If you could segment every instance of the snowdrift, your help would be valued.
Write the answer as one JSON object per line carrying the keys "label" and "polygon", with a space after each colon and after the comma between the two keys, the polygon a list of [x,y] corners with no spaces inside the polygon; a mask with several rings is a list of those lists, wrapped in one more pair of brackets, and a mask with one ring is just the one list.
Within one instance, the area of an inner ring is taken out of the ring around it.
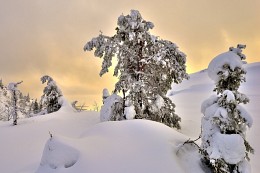
{"label": "snowdrift", "polygon": [[[162,124],[146,120],[128,120],[130,121],[112,122],[108,122],[100,123],[87,130],[77,139],[69,139],[65,140],[55,136],[48,140],[46,144],[40,166],[37,173],[56,172],[91,172],[100,173],[104,172],[109,173],[141,173],[148,172],[152,173],[165,172],[163,173],[172,172],[183,172],[197,170],[196,172],[202,172],[200,167],[198,154],[196,148],[188,145],[180,148],[181,144],[188,139],[183,135]],[[189,156],[189,161],[185,160],[187,153]],[[190,167],[185,164],[192,165],[196,167]],[[80,157],[78,158],[78,153],[80,153]]]}
{"label": "snowdrift", "polygon": [[[86,172],[99,173],[139,173],[156,173],[160,172],[197,173],[204,172],[200,164],[200,159],[196,147],[188,144],[183,146],[183,142],[190,138],[194,139],[198,137],[200,133],[200,123],[202,115],[200,108],[203,101],[213,94],[214,85],[207,75],[206,71],[204,70],[197,73],[192,74],[190,79],[178,85],[173,85],[173,90],[168,93],[170,97],[176,105],[176,112],[182,119],[181,125],[183,129],[179,132],[162,124],[146,120],[130,120],[118,122],[104,122],[100,123],[100,117],[98,112],[75,112],[71,109],[69,104],[64,103],[63,107],[57,112],[51,114],[25,119],[19,119],[17,126],[12,126],[10,122],[0,122],[0,172],[7,173],[76,173]],[[247,134],[248,140],[256,150],[255,155],[251,155],[251,161],[252,173],[257,173],[260,168],[258,163],[260,147],[260,127],[256,125],[260,122],[259,114],[260,96],[259,90],[260,86],[260,78],[256,75],[260,74],[260,63],[246,64],[247,76],[247,82],[243,84],[239,90],[249,96],[251,102],[244,107],[253,118],[254,124]]]}

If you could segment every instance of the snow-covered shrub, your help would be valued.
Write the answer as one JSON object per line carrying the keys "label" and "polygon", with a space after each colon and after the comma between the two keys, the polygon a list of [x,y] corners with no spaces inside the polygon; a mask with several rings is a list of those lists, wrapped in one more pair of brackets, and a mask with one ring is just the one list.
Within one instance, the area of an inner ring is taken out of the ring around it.
{"label": "snow-covered shrub", "polygon": [[44,149],[40,164],[41,167],[45,167],[48,169],[68,168],[72,166],[78,161],[79,155],[79,151],[78,151],[66,143],[67,142],[63,140],[56,137],[51,137],[47,142]]}
{"label": "snow-covered shrub", "polygon": [[[117,63],[114,72],[114,76],[118,76],[119,80],[115,85],[114,93],[122,92],[123,98],[122,107],[123,105],[122,117],[125,111],[127,102],[134,106],[135,114],[134,118],[143,118],[161,122],[171,127],[180,128],[180,118],[174,112],[174,108],[175,106],[170,99],[166,97],[166,93],[171,87],[172,82],[179,83],[188,78],[186,71],[186,55],[178,49],[177,45],[167,40],[163,40],[156,36],[150,34],[149,30],[154,27],[153,23],[143,19],[138,10],[131,10],[130,14],[125,16],[123,15],[119,16],[117,23],[116,33],[113,37],[106,36],[101,33],[98,37],[94,38],[85,45],[84,50],[89,52],[95,48],[94,56],[103,58],[102,68],[100,72],[100,76],[107,72],[109,67],[112,65],[112,57],[117,57]],[[154,109],[159,95],[163,100],[164,104],[158,109]]]}
{"label": "snow-covered shrub", "polygon": [[41,98],[41,103],[43,108],[42,112],[48,111],[47,112],[47,113],[51,113],[59,110],[62,104],[61,102],[60,104],[61,96],[62,98],[62,93],[58,86],[57,87],[56,83],[50,76],[46,75],[42,77],[41,78],[42,84],[47,83],[47,86],[44,88],[42,97]]}
{"label": "snow-covered shrub", "polygon": [[246,71],[244,70],[242,60],[246,59],[241,49],[246,47],[243,45],[238,45],[237,48],[232,48],[227,52],[220,54],[211,61],[208,67],[208,75],[215,82],[216,86],[214,90],[218,95],[213,96],[203,102],[201,107],[201,111],[204,115],[202,119],[202,142],[201,146],[202,160],[205,164],[211,168],[214,173],[245,173],[250,172],[250,167],[248,163],[249,159],[248,154],[254,152],[254,150],[246,140],[246,132],[247,128],[252,126],[253,121],[251,117],[243,107],[238,104],[243,103],[245,104],[249,102],[248,97],[238,91],[240,84],[245,81],[245,77]]}
{"label": "snow-covered shrub", "polygon": [[108,97],[104,100],[104,104],[101,107],[100,114],[100,118],[101,122],[105,121],[109,121],[111,120],[113,121],[125,119],[123,115],[123,101],[121,97],[116,94],[112,94],[112,95]]}

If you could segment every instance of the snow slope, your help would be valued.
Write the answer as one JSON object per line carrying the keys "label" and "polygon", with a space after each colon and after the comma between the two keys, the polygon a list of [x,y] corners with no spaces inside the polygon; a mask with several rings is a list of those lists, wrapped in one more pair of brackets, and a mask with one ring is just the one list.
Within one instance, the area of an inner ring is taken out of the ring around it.
{"label": "snow slope", "polygon": [[[191,146],[179,147],[183,142],[187,140],[187,137],[164,125],[159,123],[146,120],[133,120],[117,122],[107,122],[99,123],[99,115],[95,112],[89,112],[77,113],[72,111],[66,107],[58,112],[47,115],[26,119],[21,119],[18,126],[12,126],[7,122],[0,122],[0,134],[1,142],[0,155],[5,157],[0,157],[0,171],[6,173],[25,173],[29,172],[46,173],[59,173],[63,172],[70,173],[91,172],[100,173],[104,172],[109,173],[125,173],[130,172],[141,173],[148,172],[152,173],[165,172],[177,172],[181,173],[193,171],[202,172],[199,162],[199,157],[196,149]],[[187,167],[187,162],[190,163]]]}
{"label": "snow slope", "polygon": [[[190,172],[197,173],[204,172],[200,165],[199,156],[195,147],[188,145],[182,146],[183,142],[190,138],[196,139],[200,133],[200,123],[202,114],[200,112],[201,103],[211,95],[214,85],[208,77],[205,70],[197,73],[192,74],[190,80],[184,82],[178,85],[173,85],[173,90],[168,93],[176,105],[176,113],[182,117],[182,130],[178,132],[162,124],[145,120],[132,120],[117,122],[100,122],[99,112],[74,112],[70,106],[66,104],[57,112],[47,115],[40,116],[27,119],[18,119],[18,126],[11,126],[11,122],[0,122],[0,172],[7,173],[76,173],[86,172],[99,173],[120,173],[124,172],[145,173],[171,172],[186,173]],[[248,140],[256,150],[255,155],[251,156],[252,173],[257,173],[260,167],[257,163],[259,159],[260,141],[259,135],[260,131],[258,124],[260,120],[258,116],[260,101],[259,86],[260,88],[260,78],[256,75],[260,74],[260,63],[254,63],[245,66],[248,72],[247,77],[247,82],[241,86],[240,91],[248,95],[251,100],[244,108],[251,114],[254,119],[254,123],[248,134]]]}

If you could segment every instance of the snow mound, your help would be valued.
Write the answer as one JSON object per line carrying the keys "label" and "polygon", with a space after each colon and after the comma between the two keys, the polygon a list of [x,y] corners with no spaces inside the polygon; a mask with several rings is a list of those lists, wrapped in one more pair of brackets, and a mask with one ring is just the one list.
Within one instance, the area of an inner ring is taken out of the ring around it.
{"label": "snow mound", "polygon": [[232,51],[228,51],[228,52],[223,53],[217,56],[209,63],[208,70],[208,74],[211,79],[216,82],[218,82],[219,78],[218,74],[221,70],[222,72],[223,65],[228,64],[229,64],[231,69],[233,70],[237,67],[239,67],[241,68],[243,64],[240,57]]}
{"label": "snow mound", "polygon": [[[190,172],[195,169],[199,173],[203,173],[202,169],[198,163],[200,159],[197,149],[185,149],[186,146],[180,147],[187,138],[186,136],[161,123],[147,120],[130,120],[126,121],[109,121],[100,123],[84,132],[80,139],[85,140],[84,144],[84,148],[86,155],[81,157],[86,157],[84,167],[85,172],[112,173],[143,173],[147,172],[152,173],[157,173],[159,172],[168,173],[172,172],[185,173],[187,169]],[[186,158],[192,155],[194,159],[188,159]]]}
{"label": "snow mound", "polygon": [[70,146],[63,140],[57,137],[51,137],[47,142],[44,149],[40,165],[40,168],[43,167],[46,169],[51,168],[51,169],[66,168],[72,167],[78,160],[79,156],[79,151]]}

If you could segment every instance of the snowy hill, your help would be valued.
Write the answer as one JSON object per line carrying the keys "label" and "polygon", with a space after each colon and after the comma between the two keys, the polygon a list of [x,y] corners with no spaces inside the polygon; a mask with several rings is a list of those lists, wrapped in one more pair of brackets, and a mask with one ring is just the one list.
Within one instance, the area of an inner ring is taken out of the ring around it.
{"label": "snowy hill", "polygon": [[[69,105],[65,105],[57,112],[51,114],[25,119],[19,119],[17,126],[11,126],[10,122],[0,122],[0,172],[7,173],[29,173],[33,172],[42,173],[79,173],[83,172],[102,173],[123,173],[121,172],[141,173],[176,172],[180,173],[188,172],[199,173],[203,171],[200,165],[199,157],[195,148],[188,145],[182,148],[182,143],[189,138],[196,139],[200,133],[200,122],[202,114],[200,112],[201,103],[211,95],[214,85],[208,77],[205,70],[200,72],[192,74],[190,80],[184,82],[178,85],[173,85],[173,90],[168,92],[176,106],[176,112],[182,119],[182,130],[178,132],[162,124],[145,120],[132,120],[117,122],[107,122],[99,123],[99,113],[95,112],[74,112]],[[252,173],[256,173],[260,169],[260,165],[258,164],[260,147],[260,127],[257,126],[260,119],[258,116],[260,101],[260,95],[259,91],[260,83],[260,78],[256,75],[260,74],[260,63],[246,64],[247,76],[247,82],[241,85],[240,91],[248,95],[250,99],[250,103],[244,107],[250,113],[254,119],[254,123],[248,134],[248,140],[256,150],[255,155],[251,156]],[[53,135],[50,137],[49,131]]]}

